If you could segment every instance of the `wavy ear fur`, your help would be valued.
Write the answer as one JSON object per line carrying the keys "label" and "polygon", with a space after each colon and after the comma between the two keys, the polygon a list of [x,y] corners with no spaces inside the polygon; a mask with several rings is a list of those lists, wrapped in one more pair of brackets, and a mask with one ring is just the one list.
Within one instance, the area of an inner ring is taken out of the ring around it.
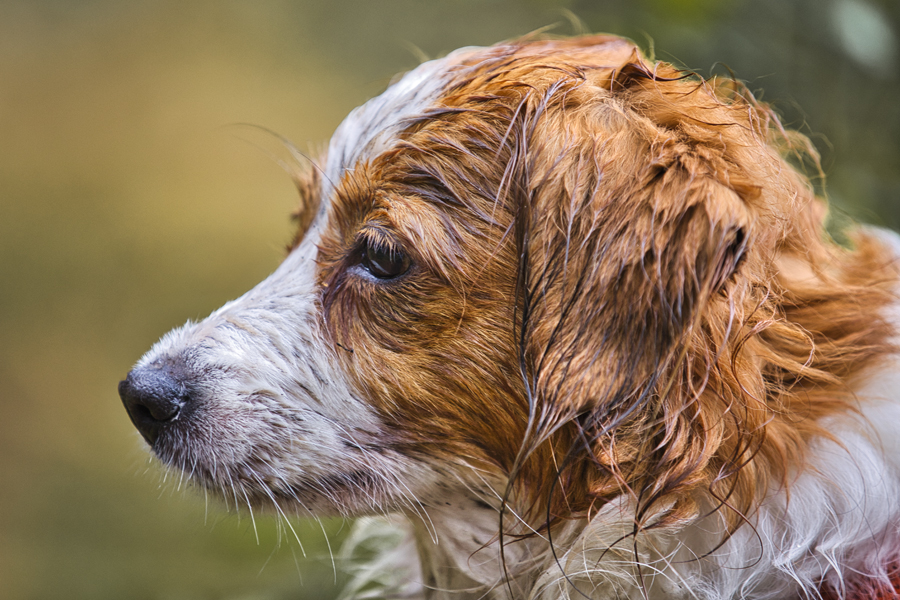
{"label": "wavy ear fur", "polygon": [[[875,249],[847,253],[826,242],[821,222],[824,212],[805,180],[779,156],[776,143],[789,143],[771,113],[742,92],[694,79],[660,62],[652,69],[635,53],[629,63],[605,77],[585,69],[582,80],[549,86],[523,100],[519,143],[512,170],[522,183],[515,236],[519,254],[520,356],[530,411],[528,432],[520,458],[554,465],[538,488],[544,495],[531,503],[550,518],[588,513],[623,492],[637,499],[639,525],[665,497],[666,514],[653,522],[697,515],[699,496],[707,506],[729,505],[734,526],[771,479],[785,476],[788,455],[798,459],[819,417],[850,402],[833,370],[837,355],[849,359],[841,368],[854,370],[886,349],[888,327],[873,314],[890,297],[876,280],[860,285],[852,266],[867,263],[887,281],[884,255]],[[778,276],[778,260],[797,256],[818,279],[840,319],[849,318],[859,333],[852,342],[844,333],[810,334],[803,311],[792,308],[804,293]],[[791,416],[791,402],[808,401],[822,395],[822,404],[802,409],[808,417],[799,424]],[[872,310],[847,308],[846,294],[859,294]],[[535,458],[548,446],[555,459]]]}
{"label": "wavy ear fur", "polygon": [[[529,261],[522,286],[528,332],[526,351],[534,388],[555,407],[567,407],[569,415],[598,410],[620,409],[629,397],[641,396],[640,388],[650,383],[660,366],[670,361],[684,340],[684,334],[707,301],[720,290],[737,269],[747,249],[750,224],[748,211],[734,191],[680,163],[626,187],[565,190],[545,184],[536,194],[566,194],[566,198],[582,199],[582,205],[573,208],[571,201],[560,203],[567,215],[543,211],[521,243]],[[605,174],[597,173],[590,179],[605,180]]]}

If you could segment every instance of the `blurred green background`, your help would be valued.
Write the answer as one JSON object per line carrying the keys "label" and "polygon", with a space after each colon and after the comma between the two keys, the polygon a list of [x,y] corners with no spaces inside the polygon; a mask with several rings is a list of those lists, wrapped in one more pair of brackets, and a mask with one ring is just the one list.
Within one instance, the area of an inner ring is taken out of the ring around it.
{"label": "blurred green background", "polygon": [[0,0],[0,599],[316,599],[332,597],[343,578],[332,569],[325,534],[338,545],[347,523],[298,524],[307,558],[294,542],[280,538],[273,521],[258,517],[259,543],[247,515],[231,516],[217,503],[162,479],[120,406],[115,387],[136,359],[164,332],[190,318],[198,318],[262,280],[278,263],[290,234],[287,215],[297,201],[290,180],[237,123],[256,123],[291,139],[301,148],[320,148],[347,111],[384,88],[394,73],[415,67],[422,53],[434,57],[463,45],[485,45],[553,24],[561,35],[578,31],[570,16],[576,15],[587,29],[628,35],[663,59],[692,67],[704,75],[733,72],[779,110],[788,125],[809,134],[823,155],[829,195],[837,211],[858,220],[900,228],[900,3],[895,0],[450,0],[140,1]]}

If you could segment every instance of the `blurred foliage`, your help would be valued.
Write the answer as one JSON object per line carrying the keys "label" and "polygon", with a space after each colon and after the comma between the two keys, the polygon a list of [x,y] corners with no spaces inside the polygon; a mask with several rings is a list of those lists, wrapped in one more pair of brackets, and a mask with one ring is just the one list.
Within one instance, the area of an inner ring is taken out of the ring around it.
{"label": "blurred foliage", "polygon": [[442,0],[267,0],[262,2],[145,0],[0,0],[0,482],[0,597],[57,599],[331,598],[343,577],[332,570],[328,542],[340,543],[344,522],[296,523],[307,555],[271,518],[255,515],[258,543],[249,514],[235,515],[176,481],[163,481],[118,402],[115,384],[159,335],[188,318],[198,318],[252,286],[277,265],[290,232],[286,216],[296,202],[290,181],[238,123],[260,124],[312,149],[320,147],[347,111],[384,88],[394,73],[414,67],[419,53],[434,57],[463,45],[486,45],[560,22],[554,32],[606,31],[629,36],[660,58],[696,69],[702,75],[734,73],[782,114],[787,125],[809,134],[822,154],[828,193],[837,211],[859,220],[900,228],[900,72],[900,4],[893,0]]}

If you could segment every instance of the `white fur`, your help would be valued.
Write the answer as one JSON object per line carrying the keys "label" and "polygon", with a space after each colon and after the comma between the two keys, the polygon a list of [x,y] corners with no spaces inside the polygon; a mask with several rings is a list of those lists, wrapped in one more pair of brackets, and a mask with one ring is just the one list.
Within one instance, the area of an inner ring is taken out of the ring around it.
{"label": "white fur", "polygon": [[[294,510],[294,503],[318,515],[338,512],[354,514],[405,508],[414,512],[426,490],[413,488],[414,482],[434,480],[429,468],[386,449],[374,455],[365,448],[377,439],[383,427],[375,413],[356,394],[331,351],[326,349],[316,300],[314,259],[316,237],[313,233],[266,280],[240,298],[222,307],[200,323],[190,323],[164,336],[139,363],[138,367],[174,357],[184,362],[196,382],[202,382],[202,394],[193,400],[204,410],[195,434],[167,461],[198,477],[205,486],[224,489],[238,504],[253,503],[262,494],[285,510]],[[369,475],[364,481],[351,480],[357,472]]]}
{"label": "white fur", "polygon": [[378,155],[388,149],[395,140],[395,136],[408,125],[409,119],[419,116],[446,90],[447,85],[461,59],[478,48],[461,48],[443,58],[426,62],[406,74],[397,82],[391,85],[385,92],[352,111],[336,130],[329,145],[327,166],[324,170],[326,182],[323,190],[325,198],[331,195],[333,185],[337,185],[346,170],[352,168],[360,162]]}
{"label": "white fur", "polygon": [[[416,68],[386,92],[354,111],[334,134],[324,172],[322,209],[308,235],[271,276],[240,298],[222,307],[200,323],[189,323],[164,337],[138,364],[145,366],[177,357],[202,385],[195,401],[205,410],[193,436],[165,458],[207,485],[226,491],[239,504],[269,501],[282,510],[301,508],[317,513],[371,514],[394,511],[408,517],[411,531],[406,541],[367,520],[361,526],[392,539],[386,545],[398,547],[398,566],[377,566],[410,575],[405,581],[383,582],[376,571],[370,586],[362,568],[350,589],[360,596],[390,587],[431,599],[580,598],[579,592],[592,599],[653,598],[714,600],[815,597],[819,581],[853,571],[880,574],[883,549],[900,549],[900,440],[895,432],[900,421],[900,365],[896,361],[869,375],[858,389],[861,414],[831,418],[826,425],[839,442],[819,440],[813,444],[809,466],[796,476],[789,493],[776,489],[724,546],[712,552],[724,529],[718,513],[701,521],[630,538],[634,508],[625,496],[607,506],[590,522],[572,522],[556,533],[552,547],[544,535],[506,544],[504,551],[510,581],[506,583],[497,535],[499,496],[507,482],[486,477],[465,464],[425,464],[377,446],[386,426],[363,400],[324,337],[316,286],[315,247],[326,219],[330,195],[347,169],[388,149],[407,120],[421,114],[444,88],[468,49]],[[506,524],[518,527],[515,515],[507,514]]]}
{"label": "white fur", "polygon": [[[323,338],[315,278],[316,242],[325,223],[334,187],[348,168],[386,149],[406,119],[423,111],[436,97],[454,64],[467,52],[464,48],[443,59],[422,64],[381,95],[353,111],[334,133],[322,182],[322,206],[304,240],[269,277],[240,298],[221,307],[200,323],[190,323],[165,335],[137,364],[137,368],[174,359],[183,363],[202,388],[198,402],[205,411],[197,433],[163,459],[198,477],[202,484],[233,494],[236,503],[251,504],[259,492],[281,506],[295,501],[316,514],[340,512],[355,514],[402,509],[416,513],[436,476],[430,466],[416,463],[388,449],[375,453],[366,449],[377,442],[383,427],[375,413],[361,400]],[[367,473],[365,482],[352,481],[353,475]]]}

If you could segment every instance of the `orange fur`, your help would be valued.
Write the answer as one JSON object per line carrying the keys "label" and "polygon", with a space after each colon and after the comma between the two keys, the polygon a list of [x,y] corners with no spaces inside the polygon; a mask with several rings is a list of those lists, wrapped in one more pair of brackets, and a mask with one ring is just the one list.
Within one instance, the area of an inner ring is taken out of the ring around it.
{"label": "orange fur", "polygon": [[884,231],[851,231],[852,249],[831,242],[824,228],[825,206],[793,163],[818,164],[808,140],[783,129],[774,114],[734,81],[707,80],[644,57],[632,43],[608,35],[564,40],[528,40],[460,51],[422,65],[348,116],[333,136],[322,170],[296,175],[302,201],[289,256],[266,280],[201,321],[168,332],[118,385],[128,415],[158,458],[202,486],[251,509],[357,516],[396,512],[408,518],[409,541],[384,555],[391,582],[372,581],[369,567],[349,586],[358,591],[430,598],[688,598],[895,597],[900,551],[900,416],[898,263],[900,238]]}
{"label": "orange fur", "polygon": [[[855,408],[847,382],[891,350],[888,325],[876,315],[889,303],[897,275],[885,248],[859,233],[853,250],[834,245],[824,231],[822,202],[781,153],[808,150],[804,139],[782,130],[774,114],[733,81],[705,80],[643,57],[633,45],[617,38],[595,37],[504,44],[475,54],[427,116],[409,124],[395,147],[349,172],[338,185],[319,259],[325,321],[347,369],[395,433],[391,446],[413,456],[458,456],[513,477],[508,499],[540,526],[589,514],[623,491],[637,499],[639,528],[651,510],[668,507],[660,523],[696,516],[702,507],[725,508],[735,527],[772,480],[787,486],[823,416]],[[403,249],[413,258],[413,271],[395,281],[375,284],[346,274],[363,238]],[[806,276],[799,280],[783,275],[787,267]]]}

